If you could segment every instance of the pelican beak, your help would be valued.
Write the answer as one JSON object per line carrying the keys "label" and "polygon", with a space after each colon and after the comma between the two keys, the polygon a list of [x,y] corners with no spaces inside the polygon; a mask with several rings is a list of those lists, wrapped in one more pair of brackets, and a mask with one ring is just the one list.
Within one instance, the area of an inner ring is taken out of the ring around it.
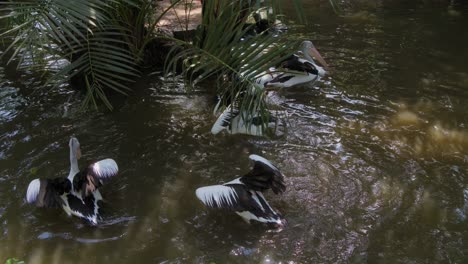
{"label": "pelican beak", "polygon": [[309,51],[310,55],[314,57],[324,68],[328,70],[329,67],[325,60],[323,58],[315,47],[312,47]]}
{"label": "pelican beak", "polygon": [[79,159],[81,158],[81,150],[78,146],[78,148],[76,152],[76,158]]}

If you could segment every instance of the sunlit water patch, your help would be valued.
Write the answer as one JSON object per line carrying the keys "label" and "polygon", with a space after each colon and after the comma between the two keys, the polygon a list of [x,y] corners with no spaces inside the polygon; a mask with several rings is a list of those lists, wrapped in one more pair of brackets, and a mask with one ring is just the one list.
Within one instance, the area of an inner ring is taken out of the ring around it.
{"label": "sunlit water patch", "polygon": [[19,93],[18,95],[18,89],[12,86],[12,82],[5,80],[5,76],[2,72],[3,68],[0,67],[0,124],[10,121],[17,115],[20,107],[25,105],[26,101]]}

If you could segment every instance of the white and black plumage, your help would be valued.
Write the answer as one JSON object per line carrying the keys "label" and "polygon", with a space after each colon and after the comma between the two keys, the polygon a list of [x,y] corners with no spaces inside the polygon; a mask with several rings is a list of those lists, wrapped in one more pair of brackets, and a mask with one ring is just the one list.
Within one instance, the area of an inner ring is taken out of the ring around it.
{"label": "white and black plumage", "polygon": [[68,215],[74,215],[84,219],[93,225],[97,224],[99,217],[102,197],[98,189],[103,183],[107,179],[114,176],[118,173],[118,167],[116,163],[113,159],[104,159],[93,163],[80,171],[78,167],[78,160],[81,154],[79,141],[74,136],[69,141],[70,153],[70,172],[67,178],[61,177],[50,179],[35,179],[29,183],[26,195],[26,199],[28,203],[34,203],[37,207],[56,208],[62,207]]}
{"label": "white and black plumage", "polygon": [[324,68],[316,64],[312,57],[314,57],[327,69],[328,65],[322,57],[311,41],[304,41],[301,46],[301,50],[303,58],[297,55],[292,55],[280,63],[277,67],[273,68],[266,72],[260,74],[255,80],[258,85],[262,87],[278,87],[285,88],[297,85],[314,82],[327,73]]}
{"label": "white and black plumage", "polygon": [[[268,128],[273,128],[277,125],[276,118],[270,113],[264,120],[259,113],[249,117],[244,112],[244,119],[242,118],[241,113],[238,109],[232,107],[232,103],[224,110],[213,125],[211,131],[212,134],[217,134],[224,130],[231,134],[245,134],[257,136],[263,136]],[[244,120],[247,118],[250,118],[250,120]]]}
{"label": "white and black plumage", "polygon": [[270,189],[276,194],[283,193],[286,189],[283,174],[273,164],[263,157],[256,155],[250,155],[249,157],[254,163],[253,169],[243,176],[221,185],[216,185],[203,187],[196,189],[196,195],[199,200],[209,208],[224,209],[235,212],[249,223],[252,221],[283,226],[285,222],[281,215],[271,207],[263,196],[263,192]]}

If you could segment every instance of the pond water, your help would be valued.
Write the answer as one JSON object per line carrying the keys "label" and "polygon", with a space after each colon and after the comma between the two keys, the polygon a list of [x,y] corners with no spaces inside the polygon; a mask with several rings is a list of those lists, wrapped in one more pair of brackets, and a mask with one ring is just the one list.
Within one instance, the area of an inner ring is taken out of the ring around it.
{"label": "pond water", "polygon": [[[334,70],[331,75],[312,86],[300,87],[274,92],[273,98],[289,115],[289,128],[284,136],[270,139],[237,135],[211,135],[213,96],[203,86],[186,96],[181,84],[155,76],[140,81],[134,94],[109,113],[79,112],[81,95],[66,87],[51,91],[39,90],[39,82],[31,72],[19,71],[3,63],[0,67],[0,260],[15,257],[33,263],[397,263],[466,263],[468,259],[468,63],[468,9],[465,5],[449,9],[443,0],[436,4],[426,1],[389,1],[366,4],[347,6],[342,17],[335,15],[328,4],[307,4],[305,11],[311,22],[309,26],[292,30],[293,35],[312,39]],[[75,217],[69,218],[60,210],[38,209],[25,203],[25,191],[30,181],[37,177],[56,177],[69,175],[68,140],[73,134],[80,140],[83,157],[79,164],[110,156],[118,162],[121,173],[101,189],[106,202],[104,220],[99,227],[90,227]],[[250,153],[263,155],[277,165],[287,177],[287,191],[279,197],[268,192],[267,200],[287,218],[288,225],[281,231],[268,230],[258,225],[247,226],[237,215],[208,210],[195,198],[194,191],[197,187],[225,182],[248,171]]]}

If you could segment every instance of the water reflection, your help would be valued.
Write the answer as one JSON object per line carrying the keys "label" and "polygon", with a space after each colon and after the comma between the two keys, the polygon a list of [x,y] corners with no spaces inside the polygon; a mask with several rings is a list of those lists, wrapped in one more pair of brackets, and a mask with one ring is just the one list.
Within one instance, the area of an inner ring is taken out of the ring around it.
{"label": "water reflection", "polygon": [[4,123],[11,120],[15,118],[18,113],[18,108],[25,105],[26,100],[21,97],[18,93],[18,89],[11,86],[11,82],[4,80],[5,76],[3,73],[3,69],[1,66],[0,69],[0,123]]}
{"label": "water reflection", "polygon": [[448,125],[444,125],[439,119],[434,119],[432,106],[431,102],[422,104],[419,103],[411,107],[401,103],[390,116],[376,121],[372,123],[349,120],[344,127],[346,132],[365,135],[373,141],[381,144],[385,144],[399,154],[419,157],[424,158],[450,159],[454,158],[463,161],[468,153],[468,134],[465,130],[458,128],[452,128]]}

